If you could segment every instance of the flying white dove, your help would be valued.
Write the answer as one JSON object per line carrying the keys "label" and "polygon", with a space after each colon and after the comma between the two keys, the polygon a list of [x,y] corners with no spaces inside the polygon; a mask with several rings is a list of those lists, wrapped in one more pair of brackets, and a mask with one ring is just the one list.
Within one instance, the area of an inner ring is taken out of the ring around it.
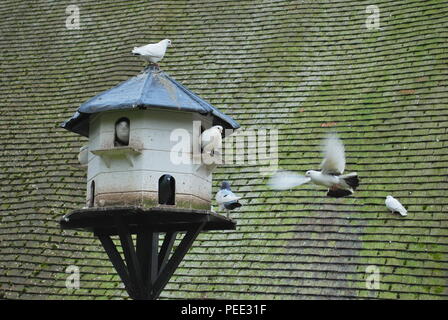
{"label": "flying white dove", "polygon": [[129,121],[126,119],[121,119],[116,123],[115,128],[115,132],[116,136],[115,141],[116,145],[121,146],[127,146],[129,143],[130,130]]}
{"label": "flying white dove", "polygon": [[200,138],[201,144],[201,148],[203,153],[213,154],[218,151],[219,152],[221,151],[222,145],[222,137],[223,127],[219,125],[216,125],[206,130],[202,133]]}
{"label": "flying white dove", "polygon": [[359,184],[357,173],[352,173],[343,175],[345,168],[345,150],[342,141],[335,135],[331,135],[326,139],[324,149],[324,159],[321,165],[321,171],[310,170],[305,173],[305,176],[299,175],[293,172],[284,171],[280,171],[274,174],[270,179],[268,183],[271,188],[277,190],[286,190],[310,182],[310,181],[317,185],[328,187],[327,196],[339,198],[353,194]]}
{"label": "flying white dove", "polygon": [[230,187],[230,183],[226,181],[225,181],[223,182],[222,182],[220,190],[217,192],[215,198],[220,207],[220,209],[226,210],[227,212],[227,217],[229,217],[229,211],[243,206],[237,201],[242,198],[237,196],[231,191]]}
{"label": "flying white dove", "polygon": [[390,210],[393,212],[391,213],[397,212],[401,214],[399,215],[406,216],[407,216],[407,211],[403,205],[396,199],[393,196],[389,195],[386,198],[385,203],[386,207]]}
{"label": "flying white dove", "polygon": [[288,190],[300,185],[304,184],[312,180],[308,177],[300,175],[294,172],[288,171],[278,171],[269,179],[269,184],[272,189],[279,190]]}
{"label": "flying white dove", "polygon": [[154,44],[150,44],[143,46],[139,47],[135,47],[132,51],[133,54],[142,56],[146,61],[156,64],[161,60],[162,60],[168,47],[171,46],[171,40],[167,39],[164,39],[159,42]]}

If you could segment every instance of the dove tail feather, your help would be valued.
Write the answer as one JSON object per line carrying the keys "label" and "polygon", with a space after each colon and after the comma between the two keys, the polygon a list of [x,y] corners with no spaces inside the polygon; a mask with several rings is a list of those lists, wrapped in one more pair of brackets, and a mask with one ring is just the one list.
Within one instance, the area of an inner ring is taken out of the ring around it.
{"label": "dove tail feather", "polygon": [[393,212],[396,213],[398,213],[403,216],[406,216],[407,215],[407,211],[404,207],[402,208],[397,209]]}
{"label": "dove tail feather", "polygon": [[348,186],[350,186],[354,191],[359,185],[359,179],[356,173],[352,173],[347,175],[341,176],[341,177]]}
{"label": "dove tail feather", "polygon": [[234,200],[236,201],[232,201],[225,203],[224,204],[225,209],[230,210],[234,210],[232,209],[238,208],[242,206],[238,201],[239,200]]}
{"label": "dove tail feather", "polygon": [[352,195],[354,193],[350,190],[337,189],[335,190],[329,189],[327,193],[327,196],[337,198],[339,198]]}

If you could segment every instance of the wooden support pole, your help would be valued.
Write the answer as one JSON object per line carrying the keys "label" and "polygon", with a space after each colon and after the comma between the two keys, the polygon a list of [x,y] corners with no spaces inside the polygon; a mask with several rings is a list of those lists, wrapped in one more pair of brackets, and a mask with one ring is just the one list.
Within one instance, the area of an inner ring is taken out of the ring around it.
{"label": "wooden support pole", "polygon": [[136,299],[145,299],[146,296],[145,291],[141,277],[141,271],[140,264],[138,260],[131,234],[128,228],[119,217],[115,217],[115,221],[123,251],[129,275],[135,291],[136,295]]}
{"label": "wooden support pole", "polygon": [[142,271],[145,275],[144,279],[143,277],[145,287],[148,288],[148,295],[155,281],[158,274],[158,249],[159,233],[151,232],[148,237],[147,242],[147,261],[145,267]]}
{"label": "wooden support pole", "polygon": [[166,232],[165,237],[159,253],[158,266],[158,274],[164,268],[167,262],[171,252],[171,250],[176,239],[178,232]]}
{"label": "wooden support pole", "polygon": [[[141,278],[143,282],[143,286],[145,284],[148,275],[146,271],[148,270],[149,254],[149,247],[151,232],[147,230],[141,230],[137,232],[136,239],[136,252],[140,267],[141,271]],[[148,294],[150,289],[149,287],[144,287],[145,295]]]}
{"label": "wooden support pole", "polygon": [[151,290],[153,284],[158,273],[158,247],[159,233],[146,230],[140,230],[137,234],[137,257],[140,265],[141,271],[142,286],[144,290],[145,299],[149,299],[149,294]]}
{"label": "wooden support pole", "polygon": [[[126,290],[132,299],[157,299],[162,291],[201,231],[206,230],[226,230],[235,229],[235,223],[219,215],[203,210],[183,209],[156,207],[145,209],[133,207],[99,208],[94,207],[85,209],[76,210],[62,218],[60,222],[62,229],[82,229],[94,232],[101,242],[111,262],[124,284]],[[171,255],[178,232],[186,232],[179,244]],[[165,233],[163,242],[159,251],[159,233]],[[111,236],[119,236],[120,244],[115,244]],[[136,241],[135,245],[131,234],[136,234]],[[118,251],[121,244],[123,254]]]}
{"label": "wooden support pole", "polygon": [[124,263],[122,258],[117,249],[110,236],[106,235],[96,234],[104,248],[109,258],[120,277],[125,286],[125,288],[128,293],[130,297],[135,297],[134,289],[126,266]]}
{"label": "wooden support pole", "polygon": [[153,286],[150,296],[151,299],[157,299],[165,286],[166,285],[185,255],[188,251],[192,245],[198,234],[200,233],[206,222],[206,221],[198,224],[194,227],[187,231],[184,237],[170,259],[162,270],[160,270],[159,275]]}

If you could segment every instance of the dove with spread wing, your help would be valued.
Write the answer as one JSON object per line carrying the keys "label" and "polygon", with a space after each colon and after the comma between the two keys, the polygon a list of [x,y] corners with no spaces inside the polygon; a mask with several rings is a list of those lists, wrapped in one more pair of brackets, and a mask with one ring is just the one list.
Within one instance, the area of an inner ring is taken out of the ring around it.
{"label": "dove with spread wing", "polygon": [[328,137],[325,141],[324,150],[324,159],[321,165],[321,171],[311,170],[306,171],[305,176],[300,175],[296,173],[287,171],[279,171],[272,176],[269,181],[269,185],[272,189],[279,190],[286,190],[312,181],[316,185],[324,186],[328,188],[327,196],[337,198],[352,195],[359,185],[359,180],[356,172],[345,174],[344,173],[346,163],[344,146],[341,140],[334,134]]}

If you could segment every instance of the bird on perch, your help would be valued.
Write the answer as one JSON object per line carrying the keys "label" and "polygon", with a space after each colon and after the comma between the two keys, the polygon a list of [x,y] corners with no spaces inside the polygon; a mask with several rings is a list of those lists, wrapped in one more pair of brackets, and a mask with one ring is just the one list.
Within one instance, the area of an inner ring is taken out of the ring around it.
{"label": "bird on perch", "polygon": [[278,171],[270,178],[268,183],[271,188],[277,190],[286,190],[312,181],[314,184],[328,187],[327,196],[337,198],[352,195],[359,185],[359,180],[356,172],[343,175],[345,168],[346,161],[345,156],[345,149],[341,140],[334,134],[328,137],[325,141],[324,148],[324,159],[321,165],[321,171],[311,170],[306,171],[305,176],[300,175],[294,172],[284,171]]}
{"label": "bird on perch", "polygon": [[168,47],[172,46],[172,42],[168,39],[165,39],[158,42],[159,43],[150,44],[140,47],[136,47],[132,50],[132,54],[140,56],[148,62],[152,63],[158,67],[158,62],[162,60],[165,54]]}
{"label": "bird on perch", "polygon": [[233,210],[242,206],[242,204],[238,201],[242,198],[237,196],[231,191],[230,184],[228,181],[223,181],[225,182],[222,182],[220,190],[216,193],[215,199],[219,205],[220,209],[224,210],[225,209],[227,213],[227,217],[229,218],[229,214],[230,210]]}
{"label": "bird on perch", "polygon": [[200,138],[201,146],[202,153],[206,153],[212,155],[216,153],[221,151],[222,145],[222,137],[223,127],[219,125],[216,125],[206,130],[202,133]]}

